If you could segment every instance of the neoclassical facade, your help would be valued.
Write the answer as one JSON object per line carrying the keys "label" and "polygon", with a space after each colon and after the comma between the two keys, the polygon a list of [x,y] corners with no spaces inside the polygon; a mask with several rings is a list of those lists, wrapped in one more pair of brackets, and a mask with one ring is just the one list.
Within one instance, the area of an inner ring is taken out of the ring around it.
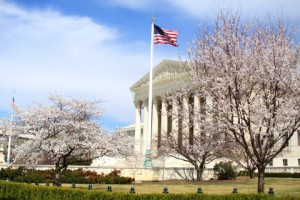
{"label": "neoclassical facade", "polygon": [[[181,103],[182,107],[188,110],[189,105],[196,105],[191,108],[197,112],[200,108],[201,97],[195,95],[185,96],[180,99],[174,95],[182,86],[190,81],[190,77],[179,61],[164,60],[153,69],[153,84],[152,127],[152,148],[153,154],[160,147],[162,138],[167,137],[172,132],[177,132],[179,140],[183,131],[187,131],[191,133],[191,135],[199,133],[199,128],[196,123],[193,124],[187,112],[182,119],[178,119],[178,109],[172,109]],[[146,152],[146,146],[148,134],[148,108],[149,77],[149,73],[148,73],[135,83],[130,89],[134,96],[135,112],[135,151],[145,155]],[[192,126],[186,126],[182,124],[187,122],[192,123]],[[172,114],[167,114],[172,110]]]}
{"label": "neoclassical facade", "polygon": [[[161,139],[168,136],[168,134],[175,130],[178,135],[178,139],[180,140],[182,132],[189,132],[191,136],[200,132],[199,123],[193,123],[189,115],[193,112],[201,113],[202,106],[205,106],[207,100],[196,95],[183,96],[180,100],[175,94],[185,84],[191,83],[191,77],[186,71],[183,65],[178,61],[164,60],[153,68],[153,94],[152,117],[152,151],[155,156],[160,145]],[[132,93],[135,106],[135,124],[134,128],[135,136],[135,151],[145,156],[148,133],[148,105],[149,72],[134,84],[130,88]],[[294,172],[300,172],[300,131],[298,131],[290,140],[287,148],[269,164],[266,171],[273,172],[285,171]],[[187,163],[170,159],[163,166],[189,167],[193,167]],[[183,119],[178,121],[178,113],[175,112],[182,112],[177,109],[171,109],[179,103],[183,108],[187,108],[191,105],[194,105],[188,109],[190,113],[183,114]],[[159,161],[154,160],[153,165],[158,168]],[[214,163],[211,164],[205,168],[213,168]],[[166,114],[169,110],[173,110],[171,115]],[[183,123],[189,123],[189,126],[188,126]]]}

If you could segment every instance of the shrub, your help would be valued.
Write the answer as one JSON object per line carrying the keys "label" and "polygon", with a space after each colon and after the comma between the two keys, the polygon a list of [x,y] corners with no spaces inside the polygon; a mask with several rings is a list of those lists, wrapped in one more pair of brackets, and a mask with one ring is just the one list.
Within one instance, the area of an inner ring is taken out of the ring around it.
{"label": "shrub", "polygon": [[229,180],[236,179],[237,175],[237,173],[236,166],[235,168],[232,164],[232,162],[221,162],[216,164],[215,163],[214,169],[213,167],[214,173],[218,176],[218,180]]}
{"label": "shrub", "polygon": [[284,172],[276,172],[272,173],[268,172],[269,173],[265,173],[265,177],[269,177],[284,178],[292,178],[293,176],[293,174],[292,173]]}
{"label": "shrub", "polygon": [[106,184],[128,184],[133,182],[134,180],[133,178],[129,177],[124,177],[120,176],[121,171],[119,170],[114,170],[108,174],[107,175],[103,177],[103,181],[100,182],[104,182]]}
{"label": "shrub", "polygon": [[[130,177],[123,177],[120,175],[121,171],[119,170],[114,170],[110,173],[106,175],[102,174],[98,174],[94,171],[87,170],[87,171],[84,170],[80,168],[76,170],[67,170],[62,174],[60,178],[60,182],[67,183],[81,183],[85,184],[92,183],[122,184],[133,183],[134,179]],[[43,170],[27,169],[23,167],[19,167],[18,169],[7,168],[7,169],[2,168],[0,171],[0,179],[4,180],[7,179],[14,181],[31,183],[36,182],[51,182],[54,178],[55,173],[53,169],[51,170]]]}
{"label": "shrub", "polygon": [[[300,178],[300,173],[296,173],[282,172],[266,172],[265,175],[265,177],[281,178]],[[239,171],[238,174],[238,176],[249,176],[248,172],[246,171]],[[257,173],[255,173],[254,176],[257,176]]]}
{"label": "shrub", "polygon": [[20,176],[22,176],[24,168],[25,167],[20,167],[16,169],[13,169],[10,167],[5,169],[3,168],[1,168],[0,175],[1,179],[7,179],[12,180],[17,177]]}
{"label": "shrub", "polygon": [[294,173],[293,176],[293,178],[300,178],[300,173]]}
{"label": "shrub", "polygon": [[[244,170],[241,170],[238,172],[238,176],[250,176],[249,172]],[[254,177],[256,175],[258,175],[254,173]]]}
{"label": "shrub", "polygon": [[300,197],[290,196],[272,196],[265,194],[235,194],[215,195],[199,194],[195,193],[191,194],[135,194],[116,192],[108,192],[102,191],[77,189],[39,186],[17,183],[2,181],[0,181],[0,200],[61,200],[93,200],[97,199],[114,200],[151,200],[189,200],[193,199],[198,200],[261,200],[300,200]]}

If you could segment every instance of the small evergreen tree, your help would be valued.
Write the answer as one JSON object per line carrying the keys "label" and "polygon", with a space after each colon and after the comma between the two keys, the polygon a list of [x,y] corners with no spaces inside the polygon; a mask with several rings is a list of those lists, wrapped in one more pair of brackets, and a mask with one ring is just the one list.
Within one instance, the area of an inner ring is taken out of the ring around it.
{"label": "small evergreen tree", "polygon": [[229,180],[236,179],[237,175],[237,173],[236,166],[235,168],[232,164],[232,162],[221,162],[216,164],[215,165],[213,169],[214,169],[214,173],[218,176],[218,180]]}

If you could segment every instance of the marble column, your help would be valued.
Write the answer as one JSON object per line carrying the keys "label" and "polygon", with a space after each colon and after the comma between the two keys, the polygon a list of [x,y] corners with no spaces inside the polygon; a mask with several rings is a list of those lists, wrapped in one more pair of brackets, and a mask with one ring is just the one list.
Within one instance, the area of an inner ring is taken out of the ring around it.
{"label": "marble column", "polygon": [[179,123],[178,112],[178,101],[177,97],[174,97],[172,100],[172,131],[171,131],[174,138],[177,139],[178,139],[178,131],[179,126],[177,125],[179,125],[178,121]]}
{"label": "marble column", "polygon": [[201,128],[200,130],[201,124],[201,120],[203,113],[201,113],[201,111],[200,96],[195,95],[194,98],[194,117],[193,124],[194,122],[193,126],[194,130],[193,130],[195,137],[200,136]]}
{"label": "marble column", "polygon": [[140,152],[144,155],[145,155],[147,147],[147,142],[148,126],[148,103],[146,99],[144,102],[143,100],[144,113],[143,128],[142,148],[142,152]]}
{"label": "marble column", "polygon": [[182,114],[182,135],[183,145],[188,145],[189,143],[189,135],[190,137],[189,131],[190,133],[189,126],[189,113],[190,115],[189,108],[189,100],[188,96],[184,96],[182,100],[182,109],[183,113]]}
{"label": "marble column", "polygon": [[152,151],[154,155],[157,153],[158,136],[158,113],[159,101],[158,99],[154,99],[153,104],[152,122]]}
{"label": "marble column", "polygon": [[163,100],[162,98],[161,114],[161,136],[162,138],[166,138],[167,137],[168,121],[168,113],[167,109],[168,105],[167,100],[164,98]]}
{"label": "marble column", "polygon": [[138,153],[141,153],[141,144],[142,146],[141,141],[141,102],[139,101],[137,102],[135,102],[135,142],[134,151]]}

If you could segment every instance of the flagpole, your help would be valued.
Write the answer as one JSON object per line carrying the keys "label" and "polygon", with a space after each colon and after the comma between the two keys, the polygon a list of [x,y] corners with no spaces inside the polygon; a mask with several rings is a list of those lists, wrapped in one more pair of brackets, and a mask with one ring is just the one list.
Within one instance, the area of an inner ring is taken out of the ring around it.
{"label": "flagpole", "polygon": [[[10,119],[10,130],[9,135],[10,133],[8,143],[7,158],[7,165],[10,165],[11,161],[10,163],[11,150],[11,147],[12,133],[13,117],[13,106],[12,104]],[[12,99],[14,100],[15,90],[13,91],[13,95]],[[12,103],[13,105],[13,102]]]}
{"label": "flagpole", "polygon": [[149,86],[148,105],[148,117],[147,136],[147,147],[145,156],[144,167],[153,167],[152,159],[151,157],[152,155],[151,151],[152,135],[152,80],[153,58],[153,50],[154,44],[153,40],[154,34],[154,22],[155,16],[152,16],[151,27],[151,36],[150,55],[150,61],[149,80]]}

